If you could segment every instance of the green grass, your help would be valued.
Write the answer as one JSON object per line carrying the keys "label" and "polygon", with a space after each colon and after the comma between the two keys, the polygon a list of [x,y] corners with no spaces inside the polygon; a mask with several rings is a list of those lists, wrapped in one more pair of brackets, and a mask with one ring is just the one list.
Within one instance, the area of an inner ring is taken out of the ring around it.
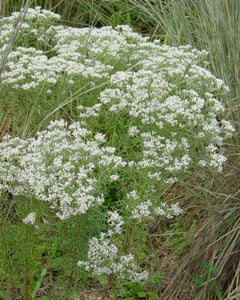
{"label": "green grass", "polygon": [[[136,31],[146,35],[150,35],[152,40],[159,38],[163,43],[173,46],[189,44],[198,49],[206,49],[209,53],[209,68],[213,74],[224,80],[230,89],[230,93],[222,99],[227,109],[227,117],[236,128],[235,137],[226,144],[228,161],[221,176],[211,172],[198,174],[197,170],[193,173],[182,178],[182,182],[162,193],[161,197],[165,202],[169,201],[178,202],[185,207],[186,213],[179,218],[177,223],[172,225],[165,221],[157,220],[147,228],[141,239],[142,232],[135,229],[134,237],[140,239],[139,253],[148,257],[147,265],[151,270],[154,278],[149,286],[134,286],[117,282],[110,291],[111,299],[120,290],[123,299],[142,296],[142,299],[173,299],[181,298],[198,300],[205,299],[229,300],[238,298],[240,294],[239,235],[239,179],[240,159],[239,155],[240,95],[240,47],[239,43],[240,21],[240,2],[236,0],[229,1],[219,0],[202,1],[182,0],[151,1],[147,0],[113,1],[64,1],[43,1],[31,1],[31,7],[38,5],[61,14],[65,25],[77,27],[128,24]],[[77,291],[87,285],[100,290],[105,281],[100,278],[98,283],[92,278],[82,274],[77,268],[72,269],[68,262],[82,256],[78,252],[89,236],[101,231],[104,226],[101,222],[104,212],[93,211],[85,221],[78,218],[59,224],[51,213],[47,212],[44,205],[39,207],[37,202],[33,204],[51,220],[46,228],[42,219],[40,223],[44,227],[36,234],[25,228],[23,224],[18,224],[24,214],[26,206],[21,199],[16,199],[10,207],[6,203],[12,195],[4,195],[1,205],[1,214],[2,256],[9,272],[0,276],[7,285],[0,288],[0,298],[5,299],[18,298],[19,289],[24,285],[26,299],[34,299],[40,297],[44,279],[48,278],[45,284],[50,294],[75,299]],[[16,97],[9,102],[7,93],[4,101],[8,104],[3,111],[1,102],[0,137],[10,131],[23,137],[33,136],[38,129],[45,128],[50,120],[64,116],[69,122],[73,121],[76,115],[74,103],[81,97],[87,96],[92,90],[87,87],[65,98],[63,89],[54,102],[37,116],[35,108],[28,104],[26,109]],[[24,6],[28,2],[9,0],[1,3],[1,15],[6,16]],[[108,201],[117,200],[119,187],[108,188]],[[78,240],[78,226],[83,226],[84,235]],[[138,243],[126,239],[124,244],[134,247]],[[22,259],[22,252],[16,251],[12,253],[12,248],[20,250],[23,246],[26,256]],[[124,144],[125,140],[116,132],[117,141]],[[41,299],[55,299],[53,295]],[[115,131],[121,133],[121,125]],[[112,145],[116,146],[116,140],[112,139]],[[96,88],[93,98],[99,93]],[[70,246],[73,240],[77,242]],[[38,257],[43,257],[39,262]]]}

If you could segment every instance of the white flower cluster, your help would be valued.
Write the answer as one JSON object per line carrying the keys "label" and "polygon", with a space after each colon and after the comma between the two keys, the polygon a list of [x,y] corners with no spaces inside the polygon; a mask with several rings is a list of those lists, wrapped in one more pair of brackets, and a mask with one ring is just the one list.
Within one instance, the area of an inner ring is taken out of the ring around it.
{"label": "white flower cluster", "polygon": [[29,224],[33,225],[35,222],[36,216],[36,212],[32,212],[30,213],[21,221],[25,224]]}
{"label": "white flower cluster", "polygon": [[[135,167],[146,170],[149,178],[158,181],[169,183],[176,182],[182,171],[187,170],[193,165],[213,167],[220,172],[226,159],[223,152],[223,142],[225,138],[231,136],[234,129],[227,120],[218,120],[224,111],[223,105],[214,96],[228,90],[223,81],[217,78],[204,68],[205,60],[207,55],[206,51],[199,51],[188,46],[172,47],[161,45],[159,41],[149,42],[148,38],[144,38],[134,32],[127,26],[119,26],[115,29],[110,27],[94,28],[76,28],[59,26],[48,26],[54,20],[58,20],[59,16],[38,8],[29,10],[25,20],[30,29],[34,27],[37,23],[36,19],[41,21],[49,18],[49,22],[45,21],[45,31],[39,33],[35,47],[23,47],[19,46],[11,52],[5,70],[1,75],[1,85],[2,89],[10,87],[14,89],[32,90],[41,86],[41,92],[51,93],[55,87],[64,83],[64,88],[77,89],[81,86],[86,78],[91,86],[95,86],[99,81],[110,80],[110,86],[104,85],[99,97],[91,106],[79,105],[81,122],[100,116],[105,116],[107,112],[117,119],[123,114],[129,123],[127,135],[133,139],[141,139],[142,147],[142,158],[137,160]],[[2,19],[2,24],[11,24],[16,18],[14,13],[12,17]],[[48,54],[44,53],[42,44],[48,45]],[[214,151],[207,151],[210,144],[214,145]],[[113,181],[118,177],[111,177]]]}
{"label": "white flower cluster", "polygon": [[61,18],[61,16],[48,10],[42,9],[38,6],[34,9],[29,7],[25,16],[23,10],[19,12],[13,12],[11,16],[7,17],[3,17],[0,19],[1,33],[0,47],[2,50],[6,49],[8,43],[17,25],[21,21],[23,21],[21,25],[17,43],[18,45],[18,40],[20,40],[22,44],[28,43],[38,39],[45,31],[47,27],[58,22]]}
{"label": "white flower cluster", "polygon": [[111,66],[107,66],[97,61],[91,60],[85,61],[85,64],[81,62],[75,62],[56,56],[49,58],[46,56],[42,50],[37,50],[31,47],[27,48],[18,46],[15,51],[12,51],[8,58],[8,62],[6,64],[6,69],[1,76],[3,85],[11,85],[13,89],[31,90],[40,86],[47,92],[51,90],[58,81],[67,79],[71,86],[74,82],[72,78],[80,76],[83,78],[101,78],[108,77],[108,73],[112,68]]}
{"label": "white flower cluster", "polygon": [[113,212],[108,212],[109,216],[108,220],[107,218],[107,223],[109,227],[108,232],[108,236],[112,236],[114,234],[121,234],[122,230],[122,225],[123,227],[124,222],[122,218],[119,214],[119,213],[115,211]]}
{"label": "white flower cluster", "polygon": [[150,209],[152,205],[152,202],[149,200],[146,201],[141,203],[136,207],[136,208],[132,210],[132,214],[131,218],[137,220],[139,223],[142,222],[143,219],[150,219],[152,218]]}
{"label": "white flower cluster", "polygon": [[[79,118],[70,125],[64,120],[52,121],[46,130],[37,133],[36,137],[23,139],[16,137],[5,136],[0,144],[0,192],[9,191],[13,196],[21,195],[43,201],[56,211],[57,216],[63,220],[75,215],[85,214],[91,207],[102,204],[104,200],[103,194],[107,185],[125,178],[127,183],[134,183],[129,188],[130,192],[126,195],[127,201],[134,208],[129,213],[131,219],[140,222],[152,219],[157,216],[164,216],[170,219],[183,213],[178,204],[157,203],[156,193],[149,193],[149,185],[154,190],[165,184],[171,184],[177,181],[179,177],[193,167],[209,167],[221,172],[226,159],[224,152],[224,139],[232,136],[234,129],[227,120],[221,120],[225,109],[217,97],[229,90],[222,81],[211,74],[205,67],[206,51],[199,51],[188,46],[172,47],[162,45],[158,39],[152,42],[136,33],[128,26],[93,28],[74,28],[58,25],[60,16],[37,7],[28,10],[15,45],[11,52],[0,76],[0,90],[3,98],[24,96],[23,101],[34,100],[34,94],[46,102],[50,99],[59,105],[59,95],[74,95],[77,91],[89,88],[78,100]],[[109,212],[107,223],[109,227],[106,232],[90,239],[87,262],[79,261],[77,265],[94,274],[113,275],[136,282],[147,279],[147,271],[140,272],[134,260],[133,254],[121,255],[120,250],[114,242],[124,226],[123,218],[116,212]],[[20,13],[13,13],[12,16],[0,20],[1,32],[0,55],[4,56]],[[35,224],[36,213],[32,212],[21,221],[26,224]],[[143,185],[141,195],[134,188],[138,183]]]}
{"label": "white flower cluster", "polygon": [[[199,58],[203,54],[192,50],[188,47],[177,49],[168,48],[151,43],[146,50],[150,54],[138,64],[143,68],[136,72],[117,72],[111,76],[111,86],[100,93],[100,101],[104,104],[104,108],[118,115],[123,112],[128,115],[130,122],[136,125],[129,127],[128,135],[132,138],[142,138],[142,151],[143,157],[137,164],[139,168],[148,170],[148,177],[159,181],[172,182],[177,180],[177,174],[189,168],[191,164],[199,161],[199,165],[214,167],[217,171],[221,171],[225,158],[222,147],[224,138],[232,136],[234,129],[226,119],[221,124],[216,118],[224,112],[224,107],[214,96],[215,90],[227,89],[221,81],[202,68],[194,68]],[[207,144],[215,144],[214,152],[207,151]],[[176,65],[181,66],[180,70],[176,70]],[[198,145],[198,152],[195,151],[196,145]],[[156,55],[155,47],[159,50]],[[143,54],[143,49],[138,51]],[[204,92],[208,86],[208,92]]]}
{"label": "white flower cluster", "polygon": [[176,204],[169,205],[165,203],[161,203],[161,206],[154,209],[154,214],[158,216],[164,216],[169,219],[171,219],[175,216],[181,215],[183,212],[183,210],[179,207],[179,203],[174,203]]}
{"label": "white flower cluster", "polygon": [[[108,79],[114,68],[119,65],[120,66],[128,67],[128,58],[135,49],[134,42],[145,40],[141,38],[138,34],[132,32],[129,27],[125,26],[121,34],[110,27],[94,28],[79,28],[65,27],[61,25],[55,26],[50,24],[58,22],[60,16],[49,11],[37,7],[34,9],[29,9],[24,19],[16,45],[9,56],[5,67],[5,71],[1,76],[2,85],[10,86],[15,89],[29,90],[40,87],[44,91],[49,92],[57,82],[63,83],[67,82],[72,87],[76,81],[87,79],[93,86],[97,80]],[[4,53],[13,31],[13,29],[21,13],[17,12],[11,16],[1,19],[0,24],[2,28],[0,47],[0,53]],[[132,39],[132,43],[127,42],[130,36]]]}
{"label": "white flower cluster", "polygon": [[[89,34],[89,30],[77,30],[78,36],[75,33],[75,43],[71,44],[71,28],[66,28],[62,26],[50,27],[49,31],[47,29],[54,20],[58,20],[60,16],[37,7],[34,9],[29,9],[21,28],[20,35],[18,40],[22,41],[22,47],[17,43],[15,48],[8,57],[8,61],[5,66],[5,70],[1,75],[1,82],[3,86],[10,86],[15,89],[31,90],[40,87],[48,93],[51,89],[58,81],[68,81],[70,85],[74,84],[74,78],[91,78],[95,79],[100,78],[108,78],[113,66],[101,62],[95,58],[93,59],[87,57],[87,55],[81,54],[81,48],[74,49],[78,37],[83,38],[79,42],[80,45],[84,44],[84,38],[86,43],[86,34]],[[12,33],[16,21],[20,13],[13,13],[12,17],[6,17],[1,20],[2,32],[0,47],[0,53],[3,55]],[[56,39],[56,45],[52,44],[49,40],[52,33]],[[37,42],[34,48],[32,40],[36,40]],[[45,47],[50,48],[46,54]],[[64,44],[63,39],[64,37],[67,38]],[[31,37],[29,41],[26,36]],[[75,53],[78,49],[78,55]],[[49,50],[51,53],[49,56]]]}
{"label": "white flower cluster", "polygon": [[94,237],[89,240],[89,245],[88,256],[87,261],[79,261],[78,266],[84,269],[89,272],[90,271],[95,275],[114,275],[121,279],[126,279],[135,282],[137,282],[148,279],[148,271],[139,272],[139,268],[134,261],[134,254],[120,255],[119,250],[115,244],[111,242],[111,236],[115,234],[120,234],[123,223],[121,216],[116,212],[112,212],[107,222],[111,228],[108,234],[104,233],[101,233],[99,238]]}
{"label": "white flower cluster", "polygon": [[[139,223],[143,222],[145,220],[152,220],[157,216],[163,216],[169,219],[173,219],[174,217],[179,215],[183,213],[183,210],[179,207],[179,203],[177,203],[169,205],[163,202],[161,202],[160,206],[156,207],[152,207],[154,206],[152,202],[150,200],[146,200],[139,203],[136,207],[132,209],[131,216],[130,218],[137,221]],[[134,189],[132,192],[127,194],[127,198],[131,200],[135,200],[140,198],[139,197],[136,192]]]}
{"label": "white flower cluster", "polygon": [[14,195],[24,195],[28,197],[33,197],[42,201],[49,202],[51,207],[57,209],[57,216],[62,219],[66,219],[73,215],[84,214],[91,206],[101,204],[104,200],[101,191],[101,182],[111,182],[110,177],[116,173],[118,169],[123,168],[126,163],[119,157],[115,155],[113,147],[105,147],[101,145],[104,140],[102,136],[98,135],[91,137],[92,133],[84,128],[77,122],[68,126],[64,120],[51,122],[47,130],[39,132],[36,138],[23,139],[6,136],[0,144],[0,189],[6,189]]}
{"label": "white flower cluster", "polygon": [[[59,216],[64,219],[72,215],[84,213],[95,203],[102,203],[99,180],[106,179],[111,183],[119,179],[118,169],[128,168],[146,174],[151,182],[175,183],[181,174],[193,166],[214,168],[221,172],[226,159],[223,147],[224,138],[232,136],[234,129],[227,120],[219,120],[225,109],[216,96],[227,89],[223,82],[212,75],[204,66],[207,52],[193,49],[189,46],[183,46],[176,48],[163,45],[157,40],[153,42],[133,32],[129,26],[94,28],[75,28],[49,25],[59,20],[59,16],[38,8],[28,10],[23,29],[31,35],[31,30],[41,25],[34,43],[25,39],[22,46],[17,45],[10,54],[5,70],[1,75],[1,89],[8,93],[12,88],[32,91],[40,85],[44,98],[44,92],[49,93],[55,88],[59,90],[62,84],[67,88],[78,90],[86,80],[93,87],[100,82],[102,89],[98,97],[94,94],[94,100],[83,99],[80,106],[79,121],[69,126],[62,120],[51,123],[46,131],[39,132],[36,138],[23,140],[19,138],[6,137],[0,145],[1,163],[0,181],[3,188],[9,188],[14,195],[30,195],[40,200],[50,202],[52,206],[60,208]],[[99,146],[114,135],[115,123],[120,121],[122,140],[127,142],[123,145],[130,157],[123,160],[122,155],[115,155],[115,148]],[[15,22],[19,15],[15,12],[12,16],[1,20],[3,31]],[[92,119],[95,123],[94,128],[95,132],[90,133]],[[3,52],[6,41],[5,37],[0,45]],[[139,209],[147,213],[144,203]],[[108,77],[109,84],[105,85]],[[137,147],[132,150],[136,143]]]}

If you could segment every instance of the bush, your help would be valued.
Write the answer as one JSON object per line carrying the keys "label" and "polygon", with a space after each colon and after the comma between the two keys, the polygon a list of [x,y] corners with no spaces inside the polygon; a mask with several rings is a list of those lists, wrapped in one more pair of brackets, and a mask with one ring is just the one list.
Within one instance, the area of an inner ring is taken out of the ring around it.
{"label": "bush", "polygon": [[[64,239],[64,230],[69,231],[71,226],[83,223],[87,226],[87,215],[93,216],[97,209],[99,218],[107,218],[109,211],[116,217],[99,226],[95,224],[89,237],[89,250],[85,249],[78,259],[80,244],[75,242],[76,235],[70,237],[70,245],[75,244],[74,251],[71,247],[61,248],[60,256],[64,259],[65,252],[70,254],[72,262],[84,268],[88,276],[95,279],[100,275],[106,275],[103,280],[106,289],[113,278],[136,281],[147,280],[149,265],[145,266],[148,271],[139,271],[134,259],[138,261],[141,270],[144,266],[142,257],[148,250],[138,250],[144,245],[147,234],[146,226],[157,218],[165,217],[170,220],[184,212],[177,203],[165,203],[161,198],[162,191],[168,189],[181,180],[181,176],[189,176],[196,171],[211,169],[221,172],[226,159],[224,152],[224,141],[232,135],[234,128],[224,117],[224,107],[219,98],[229,91],[223,81],[217,78],[206,69],[207,52],[194,49],[189,45],[176,48],[161,44],[159,40],[152,42],[136,33],[128,26],[93,28],[75,28],[50,24],[59,20],[59,16],[37,7],[28,11],[20,29],[17,42],[9,54],[1,76],[1,90],[4,110],[10,112],[12,105],[19,110],[16,122],[20,123],[24,116],[29,115],[28,126],[34,130],[46,126],[45,130],[38,130],[35,136],[23,138],[6,135],[0,145],[0,155],[1,167],[0,178],[2,198],[10,194],[18,208],[4,219],[9,228],[19,226],[24,233],[23,223],[35,230],[25,230],[27,245],[35,246],[29,242],[30,235],[38,235],[39,225],[44,232],[44,223],[61,222],[59,235]],[[25,281],[25,295],[33,294],[35,264],[28,259],[29,251],[23,251],[26,259],[24,279],[19,280],[18,286],[22,289],[20,282]],[[3,56],[8,46],[7,42],[19,14],[15,13],[11,16],[3,18],[1,22],[5,27],[0,50]],[[36,258],[46,255],[47,241]],[[80,227],[77,232],[80,236],[85,230]],[[55,251],[49,259],[57,259]],[[16,223],[11,220],[16,213],[17,219]],[[88,245],[87,236],[83,242]],[[49,124],[45,125],[51,117]]]}

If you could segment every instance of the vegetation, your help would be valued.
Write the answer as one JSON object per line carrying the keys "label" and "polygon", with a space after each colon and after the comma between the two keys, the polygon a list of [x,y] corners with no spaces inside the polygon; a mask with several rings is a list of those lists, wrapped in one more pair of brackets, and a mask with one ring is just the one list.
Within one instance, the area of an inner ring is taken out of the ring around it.
{"label": "vegetation", "polygon": [[63,0],[19,1],[9,0],[1,2],[0,131],[0,218],[1,222],[0,261],[0,299],[7,299],[206,299],[228,300],[240,298],[239,273],[240,226],[239,209],[239,128],[240,66],[239,59],[240,1],[211,0],[207,1],[174,0],[70,1]]}

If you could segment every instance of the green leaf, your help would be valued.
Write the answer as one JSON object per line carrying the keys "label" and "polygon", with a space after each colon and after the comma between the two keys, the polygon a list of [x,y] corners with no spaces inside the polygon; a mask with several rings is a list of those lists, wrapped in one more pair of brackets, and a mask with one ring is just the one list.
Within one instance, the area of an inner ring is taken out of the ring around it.
{"label": "green leaf", "polygon": [[164,44],[167,45],[172,46],[172,41],[169,35],[167,33],[164,40]]}
{"label": "green leaf", "polygon": [[146,291],[141,291],[137,293],[137,296],[141,298],[146,297],[147,293]]}
{"label": "green leaf", "polygon": [[157,291],[153,291],[155,292],[150,292],[148,296],[149,296],[149,300],[159,300],[158,293]]}

